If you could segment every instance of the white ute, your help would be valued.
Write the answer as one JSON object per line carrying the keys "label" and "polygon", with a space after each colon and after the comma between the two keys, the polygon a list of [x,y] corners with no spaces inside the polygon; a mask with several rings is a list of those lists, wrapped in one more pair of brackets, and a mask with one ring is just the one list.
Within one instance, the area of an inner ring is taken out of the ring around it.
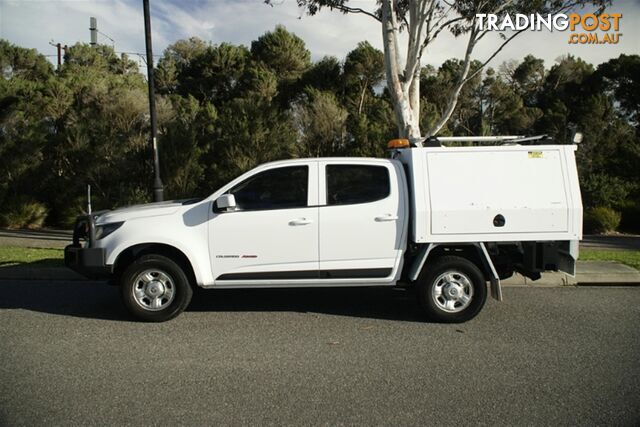
{"label": "white ute", "polygon": [[179,315],[190,303],[193,285],[208,288],[400,286],[414,288],[428,319],[443,322],[463,322],[476,316],[486,302],[488,281],[493,296],[501,301],[500,280],[518,272],[534,280],[545,270],[559,270],[574,274],[582,228],[582,206],[575,159],[576,146],[546,144],[544,138],[503,137],[493,139],[502,145],[446,147],[439,142],[453,140],[483,141],[482,137],[470,138],[433,138],[421,141],[395,140],[390,143],[391,159],[357,158],[320,158],[288,160],[264,164],[235,179],[205,199],[154,203],[78,216],[72,244],[65,249],[65,263],[88,278],[107,278],[121,287],[124,304],[133,315],[145,321],[164,321]]}

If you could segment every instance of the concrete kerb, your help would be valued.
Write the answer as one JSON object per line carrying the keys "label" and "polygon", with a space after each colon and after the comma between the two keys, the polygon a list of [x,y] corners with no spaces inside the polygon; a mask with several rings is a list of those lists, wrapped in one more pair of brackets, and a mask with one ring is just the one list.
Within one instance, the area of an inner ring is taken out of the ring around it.
{"label": "concrete kerb", "polygon": [[591,286],[614,285],[640,285],[640,272],[631,267],[616,262],[600,261],[578,261],[577,268],[577,273],[575,277],[563,272],[551,272],[543,273],[541,279],[534,281],[516,273],[510,278],[502,281],[502,286],[548,286],[552,287],[563,286]]}

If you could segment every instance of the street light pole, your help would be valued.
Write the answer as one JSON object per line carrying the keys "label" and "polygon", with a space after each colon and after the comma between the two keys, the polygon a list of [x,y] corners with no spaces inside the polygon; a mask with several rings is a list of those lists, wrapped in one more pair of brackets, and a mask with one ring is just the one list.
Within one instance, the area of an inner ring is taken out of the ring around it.
{"label": "street light pole", "polygon": [[147,62],[148,82],[149,105],[151,128],[151,140],[153,152],[154,170],[154,180],[153,187],[154,201],[157,202],[163,201],[163,185],[160,176],[159,157],[157,141],[157,124],[155,98],[155,93],[152,46],[150,16],[149,0],[143,0],[145,31],[145,37]]}

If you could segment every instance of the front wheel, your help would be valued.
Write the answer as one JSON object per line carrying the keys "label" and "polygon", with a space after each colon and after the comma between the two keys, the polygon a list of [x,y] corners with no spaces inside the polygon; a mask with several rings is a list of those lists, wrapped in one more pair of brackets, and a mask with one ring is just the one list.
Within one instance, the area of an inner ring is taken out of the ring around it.
{"label": "front wheel", "polygon": [[182,268],[169,258],[159,255],[144,255],[132,263],[124,272],[121,279],[121,291],[124,304],[130,313],[141,320],[155,322],[167,321],[177,316],[188,306],[192,297],[192,290],[187,277]]}
{"label": "front wheel", "polygon": [[418,299],[420,304],[430,319],[438,322],[451,323],[460,323],[471,319],[477,315],[485,304],[487,296],[487,287],[482,273],[474,263],[465,258],[454,256],[445,256],[435,259],[432,264],[427,264],[418,282],[417,289]]}

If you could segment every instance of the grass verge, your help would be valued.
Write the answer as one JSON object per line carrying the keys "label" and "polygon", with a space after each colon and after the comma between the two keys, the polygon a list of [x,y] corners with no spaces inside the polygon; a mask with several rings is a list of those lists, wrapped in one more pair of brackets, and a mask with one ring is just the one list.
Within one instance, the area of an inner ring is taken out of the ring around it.
{"label": "grass verge", "polygon": [[[0,267],[22,265],[36,267],[64,267],[64,253],[63,249],[26,248],[22,247],[5,246],[0,248]],[[601,250],[581,249],[579,259],[583,261],[613,261],[628,265],[640,271],[640,251],[622,250]]]}
{"label": "grass verge", "polygon": [[42,267],[64,267],[64,249],[58,249],[28,248],[23,247],[3,246],[0,249],[0,267],[17,266]]}
{"label": "grass verge", "polygon": [[632,267],[640,271],[640,251],[628,250],[602,250],[580,249],[579,260],[584,261],[615,261]]}

